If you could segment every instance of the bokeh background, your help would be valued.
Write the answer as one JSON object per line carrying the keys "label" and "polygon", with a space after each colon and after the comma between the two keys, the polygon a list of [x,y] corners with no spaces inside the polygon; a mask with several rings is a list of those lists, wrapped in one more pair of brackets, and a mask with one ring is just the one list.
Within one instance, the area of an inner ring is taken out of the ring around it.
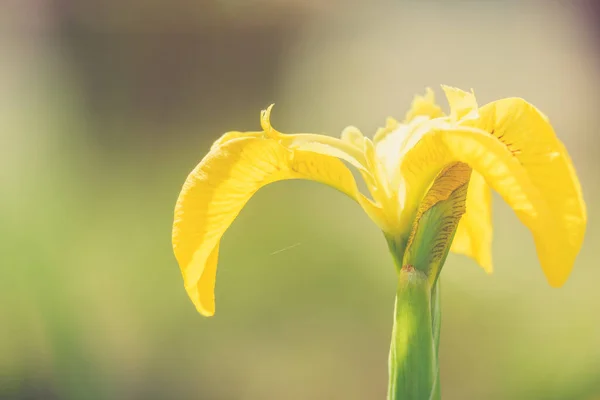
{"label": "bokeh background", "polygon": [[385,399],[388,359],[396,274],[383,237],[355,203],[331,189],[311,182],[283,182],[262,189],[249,203],[223,239],[218,277],[216,316],[207,320],[198,315],[185,293],[170,242],[173,207],[183,180],[221,132],[259,129],[259,110],[274,102],[274,126],[285,132],[312,131],[337,135],[348,124],[372,133],[389,116],[402,117],[414,94],[433,86],[442,102],[439,83],[475,90],[481,103],[508,96],[525,97],[548,115],[570,152],[582,182],[590,216],[586,240],[569,282],[559,290],[548,287],[539,266],[530,235],[500,198],[494,197],[494,275],[488,276],[469,259],[451,254],[442,274],[443,314],[441,356],[443,399],[600,399],[600,185],[600,35],[597,3],[591,1],[466,1],[424,2],[381,0],[358,2],[303,0],[0,0],[0,399],[201,399],[205,400],[270,399]]}

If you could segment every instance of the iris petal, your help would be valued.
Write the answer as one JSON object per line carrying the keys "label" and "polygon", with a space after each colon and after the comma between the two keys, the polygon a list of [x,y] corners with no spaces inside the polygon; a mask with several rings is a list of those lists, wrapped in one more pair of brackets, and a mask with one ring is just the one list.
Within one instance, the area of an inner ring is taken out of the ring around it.
{"label": "iris petal", "polygon": [[491,249],[492,239],[491,191],[481,174],[473,171],[469,183],[466,202],[466,210],[459,223],[455,234],[451,249],[452,252],[465,255],[474,259],[486,272],[491,273],[493,269]]}
{"label": "iris petal", "polygon": [[382,227],[386,223],[380,208],[359,192],[351,171],[337,158],[321,149],[317,152],[291,148],[282,144],[284,135],[271,128],[269,120],[269,109],[261,115],[264,132],[234,132],[223,135],[211,148],[209,152],[187,177],[176,203],[172,236],[173,249],[181,270],[187,292],[199,312],[207,316],[213,315],[215,310],[214,293],[219,244],[222,236],[254,193],[264,186],[276,181],[291,179],[305,179],[320,182],[335,188],[357,201],[374,221]]}
{"label": "iris petal", "polygon": [[[402,163],[402,172],[410,192],[408,198],[412,204],[418,204],[429,184],[443,167],[454,162],[464,162],[478,172],[491,187],[499,193],[533,234],[542,267],[550,284],[554,286],[561,286],[568,276],[581,244],[585,223],[585,213],[578,182],[564,148],[560,145],[547,121],[539,114],[535,114],[531,106],[526,107],[530,120],[518,120],[519,111],[507,109],[508,104],[502,104],[504,109],[490,108],[479,110],[482,117],[480,123],[487,123],[489,129],[498,128],[513,129],[527,136],[540,136],[540,142],[553,144],[545,148],[522,146],[520,150],[532,164],[526,166],[514,151],[498,137],[480,129],[449,124],[445,127],[439,126],[426,134],[407,154]],[[510,119],[516,125],[508,127],[500,116]],[[549,153],[560,153],[551,157]]]}

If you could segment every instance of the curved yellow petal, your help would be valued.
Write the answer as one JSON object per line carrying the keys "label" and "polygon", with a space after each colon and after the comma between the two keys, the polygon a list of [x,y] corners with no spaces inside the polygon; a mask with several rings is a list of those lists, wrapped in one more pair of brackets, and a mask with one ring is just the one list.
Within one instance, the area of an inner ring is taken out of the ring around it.
{"label": "curved yellow petal", "polygon": [[245,137],[254,137],[256,138],[264,136],[264,132],[247,132],[231,131],[224,134],[218,139],[214,142],[210,149],[216,148],[231,140],[240,138]]}
{"label": "curved yellow petal", "polygon": [[187,292],[199,312],[207,317],[214,314],[214,289],[220,239],[252,195],[262,187],[275,181],[287,179],[309,179],[327,184],[355,199],[372,215],[378,211],[367,199],[358,192],[352,173],[339,159],[324,155],[289,149],[280,144],[277,140],[251,135],[231,138],[214,147],[189,175],[176,203],[172,237],[173,249],[181,270]]}
{"label": "curved yellow petal", "polygon": [[468,256],[474,259],[486,272],[491,273],[493,269],[491,250],[492,237],[491,202],[491,191],[481,174],[473,171],[469,183],[466,202],[466,211],[459,222],[451,248],[451,251]]}
{"label": "curved yellow petal", "polygon": [[565,282],[572,265],[572,261],[581,247],[586,227],[587,215],[579,181],[570,158],[564,146],[557,137],[547,117],[532,105],[520,98],[507,98],[484,105],[479,110],[478,127],[488,132],[504,144],[526,171],[530,179],[548,206],[552,219],[557,222],[556,232],[534,232],[534,235],[555,235],[560,243],[561,260],[565,260],[565,265],[557,265],[552,251],[546,251],[538,248],[538,254],[547,276],[553,285],[558,286]]}
{"label": "curved yellow petal", "polygon": [[[565,181],[551,190],[535,174],[544,172],[548,168],[551,172],[555,167],[548,165],[546,158],[539,159],[542,163],[534,173],[526,168],[507,146],[497,138],[480,129],[467,127],[457,127],[449,124],[444,128],[438,128],[425,135],[421,139],[406,155],[401,167],[408,189],[407,201],[414,206],[422,199],[427,187],[444,166],[457,161],[466,163],[483,176],[486,182],[501,195],[521,220],[532,232],[542,267],[550,284],[557,287],[565,281],[572,267],[576,255],[579,249],[580,243],[573,243],[573,238],[580,239],[582,234],[563,230],[566,220],[578,225],[582,221],[581,216],[571,215],[565,207],[562,214],[558,214],[555,202],[549,195],[561,197],[560,191],[569,187]],[[573,174],[566,177],[558,177],[564,180],[573,180]],[[576,200],[568,203],[575,209],[581,209],[572,205]]]}

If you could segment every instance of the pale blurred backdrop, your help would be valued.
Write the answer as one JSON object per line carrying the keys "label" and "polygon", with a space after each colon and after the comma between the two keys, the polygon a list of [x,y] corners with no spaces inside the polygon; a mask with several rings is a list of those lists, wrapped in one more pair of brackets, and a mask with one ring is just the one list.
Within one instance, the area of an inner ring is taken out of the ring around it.
{"label": "pale blurred backdrop", "polygon": [[274,102],[274,126],[285,132],[309,131],[337,135],[347,125],[355,125],[371,135],[390,115],[401,119],[414,94],[431,85],[445,108],[439,83],[475,90],[481,104],[504,96],[521,96],[547,113],[570,152],[581,179],[590,215],[586,239],[570,280],[562,289],[549,288],[539,267],[531,236],[499,197],[494,197],[494,275],[487,275],[467,258],[451,255],[442,273],[443,317],[441,355],[443,399],[563,399],[590,400],[600,398],[600,75],[599,9],[594,1],[459,1],[175,0],[0,0],[0,399],[172,399],[176,400],[385,399],[388,358],[396,275],[382,235],[356,204],[334,190],[311,182],[282,182],[263,189],[249,203],[223,239],[217,287],[217,315],[209,320],[199,316],[186,296],[170,242],[173,206],[184,179],[220,134],[228,130],[257,130],[260,110]]}

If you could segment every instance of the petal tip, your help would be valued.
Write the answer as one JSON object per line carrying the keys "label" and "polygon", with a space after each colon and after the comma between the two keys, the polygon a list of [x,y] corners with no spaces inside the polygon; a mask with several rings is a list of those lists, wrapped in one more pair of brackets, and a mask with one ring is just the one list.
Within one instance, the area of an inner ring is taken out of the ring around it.
{"label": "petal tip", "polygon": [[363,143],[363,138],[364,136],[358,128],[354,126],[348,126],[342,131],[341,136],[342,140],[360,148],[362,147]]}
{"label": "petal tip", "polygon": [[487,275],[492,275],[494,273],[493,268],[494,267],[490,264],[486,265],[482,265],[482,268]]}
{"label": "petal tip", "polygon": [[215,306],[214,291],[203,291],[199,290],[197,283],[185,287],[187,293],[190,299],[194,305],[199,314],[206,317],[212,317],[215,313]]}
{"label": "petal tip", "polygon": [[[478,107],[473,88],[469,93],[458,88],[445,85],[441,85],[451,110],[450,114],[454,119],[459,120],[477,111]],[[475,118],[477,115],[473,115]]]}
{"label": "petal tip", "polygon": [[195,306],[197,311],[204,317],[212,317],[215,313],[215,307],[214,294],[207,296],[203,296],[206,298],[202,298],[200,293],[197,294],[197,297],[192,297],[193,293],[190,293],[190,297]]}
{"label": "petal tip", "polygon": [[201,306],[197,306],[197,309],[200,314],[205,317],[210,317],[214,316],[215,312],[214,307],[211,311],[211,309],[202,308]]}
{"label": "petal tip", "polygon": [[431,119],[443,116],[443,113],[439,107],[435,102],[435,94],[431,87],[426,87],[424,95],[418,95],[414,96],[409,110],[406,114],[403,123],[408,123],[418,116],[426,116]]}
{"label": "petal tip", "polygon": [[435,94],[432,88],[430,87],[426,87],[425,89],[425,93],[423,97],[423,99],[427,101],[428,102],[434,103],[435,101]]}
{"label": "petal tip", "polygon": [[268,133],[273,130],[271,124],[270,119],[271,113],[274,106],[274,104],[270,104],[266,109],[261,111],[260,122],[262,129],[267,133]]}
{"label": "petal tip", "polygon": [[546,276],[547,281],[549,285],[553,288],[561,288],[566,282],[568,280],[569,274],[565,274],[563,277],[563,275],[559,276]]}

